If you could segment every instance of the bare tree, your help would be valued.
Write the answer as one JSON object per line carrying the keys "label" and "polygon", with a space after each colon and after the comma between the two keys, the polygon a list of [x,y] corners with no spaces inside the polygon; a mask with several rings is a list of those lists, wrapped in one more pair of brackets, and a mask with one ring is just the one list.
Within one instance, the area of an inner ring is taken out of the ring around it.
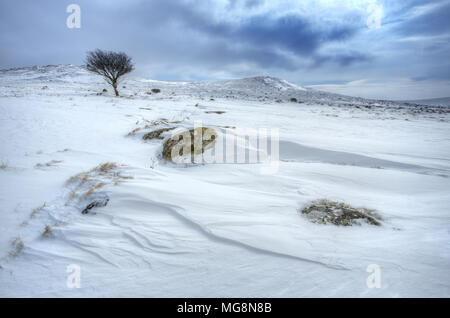
{"label": "bare tree", "polygon": [[118,81],[120,77],[134,70],[134,66],[130,57],[124,53],[120,52],[118,53],[110,51],[103,51],[97,48],[97,50],[88,52],[86,60],[87,68],[90,71],[103,76],[106,80],[114,89],[116,96],[120,96],[117,87]]}

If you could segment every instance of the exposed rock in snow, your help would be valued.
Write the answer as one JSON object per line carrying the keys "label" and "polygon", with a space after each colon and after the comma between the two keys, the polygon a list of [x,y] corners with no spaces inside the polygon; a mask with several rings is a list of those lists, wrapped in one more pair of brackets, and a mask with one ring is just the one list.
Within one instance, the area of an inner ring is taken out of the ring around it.
{"label": "exposed rock in snow", "polygon": [[162,153],[163,159],[173,162],[195,162],[195,156],[203,154],[206,150],[211,148],[214,145],[217,133],[214,129],[206,127],[198,127],[191,129],[178,132],[169,138],[164,142]]}
{"label": "exposed rock in snow", "polygon": [[81,213],[84,214],[90,213],[89,212],[90,210],[96,207],[102,207],[106,206],[109,201],[109,197],[105,195],[100,198],[97,198],[91,202],[86,206]]}
{"label": "exposed rock in snow", "polygon": [[344,226],[361,225],[361,222],[366,222],[369,224],[379,226],[380,224],[381,217],[374,213],[374,211],[366,208],[355,208],[341,202],[335,202],[327,200],[319,200],[309,205],[301,210],[301,213],[307,217],[313,223],[325,224],[329,223],[340,226],[340,225]]}

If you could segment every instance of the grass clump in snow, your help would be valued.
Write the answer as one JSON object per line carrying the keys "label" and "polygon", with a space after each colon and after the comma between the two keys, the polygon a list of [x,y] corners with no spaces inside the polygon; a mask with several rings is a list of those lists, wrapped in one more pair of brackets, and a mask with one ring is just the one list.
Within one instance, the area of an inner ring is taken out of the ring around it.
{"label": "grass clump in snow", "polygon": [[[69,184],[76,182],[78,182],[78,187],[85,185],[85,184],[94,180],[99,177],[109,180],[116,181],[127,179],[131,179],[131,176],[125,176],[121,174],[118,170],[119,166],[113,162],[107,162],[101,164],[86,172],[80,173],[69,178],[67,182]],[[101,182],[94,185],[90,185],[90,188],[94,187],[96,189],[103,187],[106,183]]]}
{"label": "grass clump in snow", "polygon": [[371,225],[380,226],[381,217],[375,213],[375,210],[363,208],[355,208],[341,202],[336,202],[324,199],[315,201],[301,210],[301,214],[306,216],[309,221],[320,224],[333,224],[339,226],[346,226],[359,225],[363,222],[367,223]]}
{"label": "grass clump in snow", "polygon": [[42,234],[43,237],[50,237],[52,234],[52,227],[50,225],[46,225]]}
{"label": "grass clump in snow", "polygon": [[47,207],[47,204],[44,202],[42,205],[32,210],[30,217],[31,218],[33,218],[40,212],[45,208]]}
{"label": "grass clump in snow", "polygon": [[40,168],[51,167],[57,165],[57,164],[63,162],[60,160],[52,160],[46,163],[37,163],[35,166],[35,168]]}
{"label": "grass clump in snow", "polygon": [[11,257],[15,257],[19,255],[23,250],[24,248],[24,244],[21,238],[19,237],[17,237],[12,241],[13,251],[9,252],[9,256]]}
{"label": "grass clump in snow", "polygon": [[104,175],[113,174],[113,171],[117,168],[117,164],[112,162],[105,162],[107,163],[100,164],[97,166],[86,172],[83,172],[75,175],[69,178],[68,183],[72,183],[78,180],[82,184],[88,181],[92,178],[99,175]]}
{"label": "grass clump in snow", "polygon": [[148,133],[143,136],[143,140],[161,139],[165,139],[164,138],[162,135],[164,133],[171,130],[175,129],[175,127],[166,127],[168,128],[163,128],[152,131]]}
{"label": "grass clump in snow", "polygon": [[191,162],[194,162],[194,156],[200,154],[204,153],[205,150],[211,148],[215,142],[217,134],[214,129],[205,127],[198,127],[193,129],[176,134],[164,142],[162,154],[163,159],[176,163],[181,157],[191,156]]}
{"label": "grass clump in snow", "polygon": [[108,203],[109,199],[107,192],[101,189],[110,184],[118,185],[120,183],[132,178],[131,176],[121,175],[120,166],[113,162],[107,162],[99,165],[86,172],[80,173],[71,177],[67,182],[70,191],[68,195],[69,197],[65,205],[71,204],[74,200],[78,198],[78,202],[73,203],[80,209],[82,214],[86,214],[95,207],[103,207]]}
{"label": "grass clump in snow", "polygon": [[135,128],[128,133],[127,136],[132,136],[134,135],[142,129],[141,127],[136,127],[138,128]]}
{"label": "grass clump in snow", "polygon": [[123,175],[119,170],[119,166],[113,162],[105,162],[107,163],[102,163],[88,171],[77,174],[69,178],[66,185],[70,186],[69,200],[66,205],[80,194],[80,199],[84,199],[90,197],[98,190],[111,183],[117,185],[125,180],[132,179],[132,176]]}
{"label": "grass clump in snow", "polygon": [[101,182],[97,184],[92,186],[85,192],[84,197],[86,197],[86,198],[92,195],[95,191],[96,190],[100,189],[101,188],[106,184],[102,182]]}
{"label": "grass clump in snow", "polygon": [[6,170],[8,167],[7,163],[6,163],[2,161],[1,163],[0,161],[0,170]]}
{"label": "grass clump in snow", "polygon": [[91,171],[97,172],[102,175],[109,174],[112,170],[117,169],[117,163],[107,162],[102,164],[101,164],[92,170]]}

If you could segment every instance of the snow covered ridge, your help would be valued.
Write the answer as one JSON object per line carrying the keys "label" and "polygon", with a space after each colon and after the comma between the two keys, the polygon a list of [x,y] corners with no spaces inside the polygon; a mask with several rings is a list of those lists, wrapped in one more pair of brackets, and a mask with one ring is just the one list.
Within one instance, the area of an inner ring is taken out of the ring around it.
{"label": "snow covered ridge", "polygon": [[[129,77],[127,82],[131,84],[134,89],[144,89],[150,86],[158,86],[163,92],[163,94],[194,95],[213,98],[256,99],[260,98],[269,99],[274,99],[283,98],[288,100],[294,96],[308,98],[313,90],[304,88],[273,77],[263,76],[265,77],[256,77],[237,80],[212,82],[178,82],[158,81]],[[103,83],[102,79],[90,73],[83,67],[71,65],[50,65],[46,66],[38,66],[0,70],[0,84],[6,85],[19,83],[34,84],[43,84],[47,83],[62,84],[75,81],[79,83],[92,84],[94,83],[99,84]],[[317,92],[317,97],[323,93]]]}
{"label": "snow covered ridge", "polygon": [[[204,99],[213,99],[220,98],[246,100],[252,101],[285,103],[289,102],[302,103],[312,103],[330,106],[337,106],[363,109],[373,112],[395,111],[403,113],[411,113],[415,114],[432,113],[440,114],[450,112],[450,105],[443,103],[422,103],[409,101],[401,102],[382,100],[372,100],[320,91],[310,88],[299,86],[278,78],[267,76],[254,77],[232,80],[192,82],[162,81],[151,80],[133,77],[129,77],[126,82],[130,85],[127,90],[126,84],[121,90],[128,95],[142,97],[152,92],[147,89],[151,87],[157,87],[163,92],[159,96],[176,98],[176,96],[193,97]],[[84,67],[72,65],[47,65],[0,70],[0,85],[15,85],[16,90],[8,92],[14,96],[22,96],[30,85],[42,86],[43,90],[47,89],[46,83],[61,84],[57,93],[62,93],[65,88],[65,83],[77,83],[86,85],[80,89],[87,94],[92,94],[92,86],[108,87],[101,78],[88,72]],[[53,91],[47,91],[46,95],[56,93]]]}
{"label": "snow covered ridge", "polygon": [[[118,88],[122,97],[116,98],[103,80],[76,66],[47,66],[0,71],[0,296],[48,296],[69,297],[134,296],[225,297],[366,296],[371,297],[448,296],[450,288],[450,227],[448,190],[450,186],[450,116],[444,109],[351,98],[297,87],[278,79],[265,77],[213,82],[164,82],[127,77]],[[176,164],[163,159],[164,145],[178,129],[192,130],[196,121],[234,140],[245,149],[251,148],[241,129],[279,131],[279,158],[275,174],[261,174],[261,163],[252,161],[197,164]],[[375,268],[382,280],[374,284],[368,282]]]}
{"label": "snow covered ridge", "polygon": [[72,80],[76,78],[92,78],[92,75],[83,67],[72,65],[49,65],[45,66],[38,66],[8,69],[4,70],[0,70],[0,78],[7,83],[10,82],[29,81],[52,82],[59,82],[67,80]]}

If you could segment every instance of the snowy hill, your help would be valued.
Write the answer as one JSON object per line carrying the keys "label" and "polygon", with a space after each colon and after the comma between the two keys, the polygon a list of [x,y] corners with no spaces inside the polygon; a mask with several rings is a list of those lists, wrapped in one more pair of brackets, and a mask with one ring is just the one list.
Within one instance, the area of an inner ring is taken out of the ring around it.
{"label": "snowy hill", "polygon": [[[323,96],[334,97],[335,95],[304,88],[273,77],[264,76],[234,80],[211,82],[180,82],[158,81],[137,78],[133,77],[129,78],[127,82],[131,83],[133,90],[144,90],[154,86],[160,88],[164,94],[191,95],[195,95],[199,96],[206,95],[217,98],[228,97],[228,98],[263,99],[288,99],[292,97],[313,98],[323,98]],[[102,79],[89,73],[85,68],[72,65],[47,65],[49,66],[19,68],[7,70],[0,70],[0,82],[4,84],[13,83],[39,84],[48,83],[61,84],[68,83],[104,85]]]}
{"label": "snowy hill", "polygon": [[[126,82],[131,84],[127,93],[133,93],[140,90],[139,94],[145,94],[145,90],[155,86],[162,90],[162,94],[184,95],[208,98],[222,98],[270,101],[288,101],[292,98],[296,98],[300,101],[325,100],[365,101],[362,99],[318,91],[310,88],[302,87],[274,77],[264,76],[254,77],[234,80],[193,82],[181,82],[159,81],[130,77]],[[26,85],[41,85],[47,83],[52,83],[59,87],[68,83],[75,84],[91,84],[91,87],[80,87],[90,90],[94,87],[108,87],[101,78],[90,73],[83,67],[71,65],[50,65],[46,66],[39,66],[0,70],[0,84],[17,84],[18,87]]]}
{"label": "snowy hill", "polygon": [[[395,101],[367,99],[342,95],[299,86],[277,78],[268,76],[261,76],[232,80],[192,82],[164,81],[150,80],[131,76],[127,78],[126,83],[120,90],[124,95],[130,95],[148,98],[152,88],[157,88],[162,91],[157,97],[174,99],[181,98],[198,98],[202,100],[217,99],[256,101],[267,103],[280,103],[293,102],[334,106],[349,107],[353,109],[365,108],[375,113],[380,114],[393,111],[410,114],[415,113],[440,113],[448,111],[449,107],[443,103],[415,103],[411,101]],[[44,89],[48,88],[46,84],[51,83],[54,90],[50,90],[44,93],[48,95],[66,93],[71,95],[74,89],[73,85],[78,85],[77,92],[89,95],[100,93],[103,88],[109,89],[108,85],[98,76],[91,74],[83,67],[71,65],[50,65],[46,66],[25,67],[6,70],[0,70],[0,85],[14,86],[14,89],[0,93],[15,96],[26,94],[31,87]],[[425,110],[420,106],[429,106]]]}
{"label": "snowy hill", "polygon": [[84,79],[84,83],[92,80],[92,75],[83,67],[72,65],[48,65],[46,66],[38,66],[18,68],[0,70],[0,77],[3,82],[37,82],[43,83],[48,82],[71,82],[74,80],[80,80]]}
{"label": "snowy hill", "polygon": [[407,101],[405,102],[411,103],[424,105],[433,106],[450,106],[450,97],[446,97],[444,98],[435,98],[431,99],[413,100]]}
{"label": "snowy hill", "polygon": [[[59,65],[0,70],[0,297],[31,296],[85,297],[90,296],[148,296],[211,297],[215,296],[290,297],[300,296],[445,297],[449,295],[450,241],[449,195],[450,179],[449,107],[411,105],[387,101],[367,100],[312,90],[273,77],[259,77],[213,82],[168,82],[129,77],[118,86],[122,97],[116,98],[102,79],[77,66]],[[157,130],[191,128],[198,122],[235,141],[237,148],[252,149],[248,131],[277,129],[279,136],[279,158],[248,164],[236,161],[230,163],[172,164],[160,158],[164,143],[171,134],[167,130],[159,139],[143,140],[144,136]],[[350,226],[313,223],[300,212],[317,200],[337,202],[365,211],[374,210],[381,218],[381,226],[366,224]],[[368,288],[366,282],[373,264],[381,270],[381,288]],[[80,289],[66,284],[73,268],[80,268]]]}

